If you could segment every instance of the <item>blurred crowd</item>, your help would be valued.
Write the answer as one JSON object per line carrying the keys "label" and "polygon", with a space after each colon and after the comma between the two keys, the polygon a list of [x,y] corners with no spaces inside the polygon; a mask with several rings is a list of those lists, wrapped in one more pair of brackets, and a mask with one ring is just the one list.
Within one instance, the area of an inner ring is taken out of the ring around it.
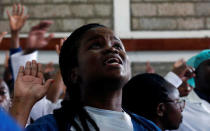
{"label": "blurred crowd", "polygon": [[[113,31],[105,26],[96,23],[84,25],[75,30],[68,38],[64,38],[54,47],[59,57],[59,70],[55,69],[54,65],[50,62],[44,66],[37,62],[38,51],[45,47],[54,36],[53,32],[46,36],[48,29],[53,25],[52,21],[45,20],[36,25],[32,26],[28,35],[26,44],[24,49],[21,48],[19,34],[26,21],[29,16],[25,13],[24,6],[20,4],[14,4],[11,12],[7,10],[9,21],[11,37],[10,48],[8,52],[5,56],[4,71],[0,84],[0,119],[2,122],[0,125],[0,130],[4,131],[27,130],[31,131],[38,130],[51,130],[55,131],[60,130],[79,130],[124,131],[140,130],[156,131],[167,130],[190,131],[208,131],[210,128],[210,95],[210,50],[208,49],[202,51],[188,60],[181,59],[175,62],[171,70],[163,77],[157,74],[149,61],[145,66],[145,73],[131,77],[130,64],[129,60],[122,42],[113,32]],[[0,35],[0,49],[2,39],[8,33],[3,31]]]}

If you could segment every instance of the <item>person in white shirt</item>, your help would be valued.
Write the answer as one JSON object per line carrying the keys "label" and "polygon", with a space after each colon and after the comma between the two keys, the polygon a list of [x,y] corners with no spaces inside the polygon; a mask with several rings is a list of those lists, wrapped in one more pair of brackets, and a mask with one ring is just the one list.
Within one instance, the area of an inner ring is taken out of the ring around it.
{"label": "person in white shirt", "polygon": [[186,99],[186,103],[185,108],[183,112],[183,121],[178,130],[179,131],[209,131],[210,129],[210,123],[209,125],[210,119],[210,50],[208,49],[209,50],[204,50],[197,55],[188,60],[187,64],[195,68],[195,72],[196,76],[192,79],[189,82],[190,85],[194,87],[193,91],[184,99]]}

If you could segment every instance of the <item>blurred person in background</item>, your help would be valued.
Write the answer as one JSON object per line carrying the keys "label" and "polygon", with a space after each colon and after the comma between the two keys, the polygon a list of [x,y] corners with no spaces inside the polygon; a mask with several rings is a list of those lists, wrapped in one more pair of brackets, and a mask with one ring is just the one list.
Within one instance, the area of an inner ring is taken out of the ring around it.
{"label": "blurred person in background", "polygon": [[186,100],[186,104],[185,108],[183,112],[183,121],[178,130],[179,131],[208,131],[210,128],[210,123],[209,125],[210,119],[210,92],[210,50],[208,49],[202,51],[188,60],[187,64],[195,69],[194,74],[195,72],[195,77],[189,80],[188,79],[188,84],[193,87],[195,87],[193,89],[185,99]]}
{"label": "blurred person in background", "polygon": [[[7,110],[9,106],[9,101],[10,101],[8,88],[4,88],[6,87],[6,83],[4,83],[1,79],[0,81],[0,120],[1,122],[0,127],[0,131],[22,131],[22,130],[19,125],[16,124],[15,120],[9,116],[5,110]],[[7,33],[8,32],[4,32],[0,33],[0,49],[1,47],[1,43],[3,38]]]}
{"label": "blurred person in background", "polygon": [[177,129],[182,121],[182,116],[181,112],[183,111],[184,107],[184,101],[179,99],[179,93],[176,87],[175,87],[164,79],[164,78],[157,74],[150,73],[147,73],[143,74],[139,74],[130,79],[127,84],[126,83],[123,89],[123,94],[122,105],[124,109],[139,115],[146,118],[151,121],[154,122],[157,127],[159,131],[164,130],[162,131],[169,129]]}
{"label": "blurred person in background", "polygon": [[[173,65],[172,71],[167,74],[164,78],[169,82],[175,86],[179,90],[180,96],[181,97],[187,96],[192,90],[193,88],[192,86],[188,84],[187,80],[192,78],[195,77],[194,70],[191,66],[188,66],[184,60],[185,59],[178,59]],[[145,72],[148,73],[155,73],[155,69],[151,66],[150,62],[147,62],[146,65]]]}

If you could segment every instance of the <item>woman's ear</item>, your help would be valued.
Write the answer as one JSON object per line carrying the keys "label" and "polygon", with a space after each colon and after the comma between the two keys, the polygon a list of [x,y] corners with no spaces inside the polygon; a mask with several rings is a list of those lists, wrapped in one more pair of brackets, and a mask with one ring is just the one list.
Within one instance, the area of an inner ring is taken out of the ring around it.
{"label": "woman's ear", "polygon": [[157,107],[157,114],[160,118],[161,117],[164,115],[165,109],[166,111],[165,104],[163,103],[159,103]]}
{"label": "woman's ear", "polygon": [[70,76],[71,81],[75,84],[77,83],[78,79],[78,69],[77,68],[73,68],[71,71]]}

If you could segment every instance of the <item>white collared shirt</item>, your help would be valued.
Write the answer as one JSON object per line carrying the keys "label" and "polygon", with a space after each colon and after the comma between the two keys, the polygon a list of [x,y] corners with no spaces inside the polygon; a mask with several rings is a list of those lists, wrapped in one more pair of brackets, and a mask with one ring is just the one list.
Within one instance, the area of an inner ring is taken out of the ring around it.
{"label": "white collared shirt", "polygon": [[199,97],[194,91],[190,91],[192,92],[184,99],[186,99],[186,103],[185,108],[182,114],[183,114],[183,121],[178,130],[176,131],[210,131],[210,104],[206,101],[200,98]]}

